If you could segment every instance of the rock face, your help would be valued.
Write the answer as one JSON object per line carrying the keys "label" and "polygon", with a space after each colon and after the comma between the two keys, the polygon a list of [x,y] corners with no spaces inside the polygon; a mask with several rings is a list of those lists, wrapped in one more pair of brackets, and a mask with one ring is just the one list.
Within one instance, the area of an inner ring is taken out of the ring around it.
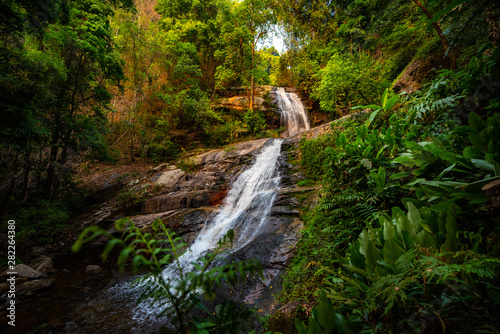
{"label": "rock face", "polygon": [[156,185],[162,186],[168,188],[174,187],[181,179],[181,178],[185,176],[186,173],[180,169],[172,169],[174,170],[170,170],[163,172],[159,172],[153,176],[151,181]]}
{"label": "rock face", "polygon": [[210,198],[213,192],[206,190],[200,190],[202,191],[184,192],[178,192],[171,194],[160,196],[147,201],[143,203],[142,210],[142,214],[148,214],[168,211],[171,210],[187,208],[197,208],[202,206],[206,206],[210,204]]}
{"label": "rock face", "polygon": [[419,59],[414,59],[406,68],[394,84],[393,89],[396,93],[406,92],[407,94],[411,94],[420,88],[427,78],[431,76],[435,73],[436,69],[440,69],[448,66],[449,57],[444,58],[441,54],[436,56]]}

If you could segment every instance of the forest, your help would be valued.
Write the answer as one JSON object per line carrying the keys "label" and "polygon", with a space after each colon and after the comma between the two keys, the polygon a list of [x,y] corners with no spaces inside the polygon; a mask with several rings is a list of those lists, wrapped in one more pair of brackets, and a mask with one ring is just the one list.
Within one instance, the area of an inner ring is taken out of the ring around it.
{"label": "forest", "polygon": [[[169,293],[171,286],[147,289],[140,298],[168,299],[169,311],[179,324],[169,332],[192,333],[494,333],[500,332],[500,65],[500,4],[491,0],[147,0],[4,0],[0,5],[0,192],[3,234],[7,232],[9,220],[16,220],[16,263],[30,263],[33,248],[63,242],[77,249],[105,234],[111,239],[104,251],[106,256],[121,246],[117,266],[142,268],[158,279],[168,263],[177,261],[188,245],[161,224],[154,224],[149,234],[126,218],[118,223],[126,231],[120,240],[98,226],[72,226],[72,218],[86,213],[94,203],[80,179],[115,166],[139,167],[174,164],[187,173],[197,172],[189,157],[217,148],[230,152],[233,144],[268,138],[279,138],[285,129],[277,123],[270,93],[259,93],[259,87],[294,87],[306,105],[312,128],[331,122],[325,135],[301,138],[297,144],[287,146],[290,168],[304,176],[294,186],[315,191],[296,195],[303,227],[273,301],[290,311],[265,315],[244,305],[223,301],[213,309],[192,293],[203,291],[207,300],[214,300],[219,282],[236,287],[244,277],[262,274],[259,264],[251,258],[237,264],[220,264],[216,259],[228,246],[221,242],[192,273],[182,273],[177,295]],[[150,197],[124,190],[117,196],[128,217]],[[7,269],[7,237],[0,242],[0,270]],[[238,108],[229,108],[221,102],[233,98],[238,90],[244,98]],[[269,44],[273,36],[283,40],[283,50]],[[232,230],[222,241],[232,244]]]}

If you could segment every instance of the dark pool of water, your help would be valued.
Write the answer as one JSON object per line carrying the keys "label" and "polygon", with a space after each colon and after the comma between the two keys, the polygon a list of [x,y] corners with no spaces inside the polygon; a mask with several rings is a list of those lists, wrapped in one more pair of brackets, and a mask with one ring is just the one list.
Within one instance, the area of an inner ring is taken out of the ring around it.
{"label": "dark pool of water", "polygon": [[[128,286],[135,278],[129,274],[119,275],[116,270],[115,259],[110,259],[103,264],[99,256],[101,250],[93,249],[76,254],[60,255],[53,261],[57,272],[48,276],[55,279],[53,286],[47,290],[36,292],[31,296],[17,296],[16,301],[16,327],[7,324],[8,320],[5,313],[0,313],[0,333],[22,334],[28,333],[134,333],[155,331],[156,324],[142,324],[133,320],[137,297],[132,289],[122,289],[118,292],[111,288],[115,286]],[[84,270],[89,265],[100,265],[104,270],[99,273],[89,273]]]}

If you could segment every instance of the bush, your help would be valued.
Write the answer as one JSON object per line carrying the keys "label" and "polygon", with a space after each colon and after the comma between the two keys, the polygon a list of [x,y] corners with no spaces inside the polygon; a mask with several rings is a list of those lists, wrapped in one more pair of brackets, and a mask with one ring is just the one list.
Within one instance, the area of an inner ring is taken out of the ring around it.
{"label": "bush", "polygon": [[253,110],[247,110],[243,117],[244,125],[244,126],[250,130],[253,135],[266,127],[266,121],[265,117],[261,111],[257,109]]}
{"label": "bush", "polygon": [[179,145],[172,143],[169,139],[162,144],[152,143],[146,146],[145,151],[145,156],[153,160],[154,162],[175,160],[180,151]]}
{"label": "bush", "polygon": [[14,219],[16,222],[19,229],[17,236],[19,243],[25,246],[30,247],[38,245],[42,246],[49,243],[55,242],[57,239],[56,235],[64,229],[66,220],[70,217],[70,212],[66,205],[58,202],[50,202],[43,200],[32,207],[23,208],[16,214]]}
{"label": "bush", "polygon": [[242,131],[242,123],[236,119],[235,121],[229,121],[223,124],[210,127],[205,133],[205,141],[209,143],[210,146],[221,146],[235,142],[239,135]]}
{"label": "bush", "polygon": [[375,102],[377,98],[381,95],[385,88],[389,87],[389,83],[384,79],[381,65],[367,55],[362,53],[357,56],[347,56],[336,54],[331,57],[326,67],[320,71],[318,77],[320,83],[313,93],[313,97],[319,99],[321,108],[325,111],[333,113],[346,109],[354,105],[363,104],[370,104]]}

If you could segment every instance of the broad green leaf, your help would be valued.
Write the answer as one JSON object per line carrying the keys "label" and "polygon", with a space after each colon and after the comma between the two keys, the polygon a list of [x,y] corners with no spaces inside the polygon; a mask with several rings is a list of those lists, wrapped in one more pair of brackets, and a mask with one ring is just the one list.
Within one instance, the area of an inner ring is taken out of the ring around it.
{"label": "broad green leaf", "polygon": [[325,291],[320,289],[318,292],[319,303],[315,309],[317,313],[318,318],[316,319],[323,328],[327,334],[332,333],[335,326],[335,319],[331,316],[334,312],[335,308],[332,302],[326,295]]}
{"label": "broad green leaf", "polygon": [[336,324],[336,328],[339,334],[350,334],[351,332],[349,324],[347,320],[342,314],[336,313],[335,314]]}
{"label": "broad green leaf", "polygon": [[477,159],[471,159],[471,161],[474,165],[475,166],[483,171],[490,173],[494,173],[495,172],[495,168],[493,164],[485,160]]}
{"label": "broad green leaf", "polygon": [[475,132],[479,133],[484,127],[484,123],[482,119],[477,113],[473,112],[472,111],[469,115],[469,125]]}

